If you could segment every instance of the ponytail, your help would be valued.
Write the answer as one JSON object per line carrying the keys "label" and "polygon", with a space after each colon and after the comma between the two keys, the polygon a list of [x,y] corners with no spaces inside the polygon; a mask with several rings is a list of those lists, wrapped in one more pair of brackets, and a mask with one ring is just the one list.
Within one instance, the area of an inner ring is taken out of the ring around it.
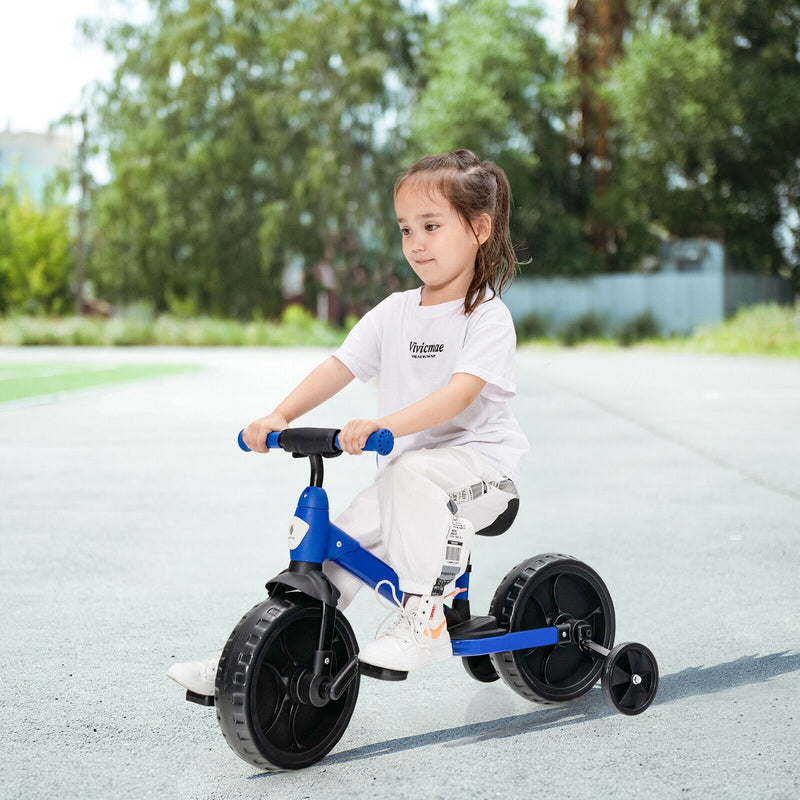
{"label": "ponytail", "polygon": [[472,223],[483,214],[488,214],[491,220],[491,233],[485,242],[479,246],[475,263],[475,272],[465,298],[465,312],[468,316],[486,297],[487,289],[499,297],[513,280],[518,264],[510,237],[509,225],[511,196],[509,183],[504,171],[491,161],[482,161],[470,150],[459,150],[452,153],[431,156],[421,159],[396,181],[394,195],[411,176],[427,177],[431,183],[450,203],[462,219],[472,228]]}

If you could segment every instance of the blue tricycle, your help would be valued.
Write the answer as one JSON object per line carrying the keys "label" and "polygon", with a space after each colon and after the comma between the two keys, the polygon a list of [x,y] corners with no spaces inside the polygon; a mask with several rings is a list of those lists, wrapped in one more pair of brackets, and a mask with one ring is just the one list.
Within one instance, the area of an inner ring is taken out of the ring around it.
{"label": "blue tricycle", "polygon": [[[300,496],[290,530],[290,562],[288,568],[267,583],[268,598],[251,609],[235,627],[222,651],[213,698],[187,693],[187,700],[215,707],[219,725],[230,747],[249,764],[264,770],[305,768],[322,759],[340,740],[354,712],[362,675],[385,680],[403,680],[408,674],[359,663],[357,642],[349,622],[337,607],[338,592],[321,568],[326,559],[337,563],[389,599],[398,591],[395,571],[330,522],[328,499],[323,485],[323,460],[340,455],[336,429],[292,428],[269,434],[267,445],[310,460],[310,483]],[[527,559],[512,569],[499,584],[486,616],[471,616],[468,594],[469,569],[457,581],[458,594],[445,611],[454,655],[460,656],[469,675],[482,683],[501,679],[517,693],[533,702],[554,703],[572,700],[587,692],[600,678],[605,699],[617,711],[630,715],[642,713],[653,701],[658,687],[658,667],[653,655],[645,645],[630,642],[614,645],[615,619],[612,601],[604,582],[593,569],[571,556],[549,553]],[[383,429],[370,436],[365,449],[386,455],[393,449],[393,434]],[[475,533],[494,536],[508,529],[517,513],[518,501],[513,501],[508,511],[488,529]],[[239,446],[248,450],[239,433]]]}

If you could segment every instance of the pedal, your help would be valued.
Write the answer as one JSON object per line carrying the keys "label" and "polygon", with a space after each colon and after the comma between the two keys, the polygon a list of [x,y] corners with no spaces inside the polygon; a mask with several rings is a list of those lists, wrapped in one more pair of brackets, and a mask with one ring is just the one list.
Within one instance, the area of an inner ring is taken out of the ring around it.
{"label": "pedal", "polygon": [[202,706],[211,707],[215,705],[215,701],[213,696],[206,695],[202,695],[195,693],[190,690],[187,690],[185,699],[190,702],[195,703]]}
{"label": "pedal", "polygon": [[401,681],[406,679],[408,675],[408,671],[401,671],[380,667],[363,662],[359,662],[359,673],[365,676],[386,681]]}

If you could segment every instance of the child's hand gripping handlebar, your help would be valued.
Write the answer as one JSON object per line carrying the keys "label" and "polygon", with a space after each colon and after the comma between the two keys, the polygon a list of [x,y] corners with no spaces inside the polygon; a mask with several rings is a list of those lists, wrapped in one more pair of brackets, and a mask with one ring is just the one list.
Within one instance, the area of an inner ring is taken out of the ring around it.
{"label": "child's hand gripping handlebar", "polygon": [[[288,452],[303,455],[311,455],[334,456],[342,453],[338,443],[339,429],[311,428],[288,428],[283,431],[270,433],[267,438],[267,449],[278,447]],[[369,436],[363,449],[367,451],[374,451],[381,455],[388,455],[392,451],[394,443],[393,434],[387,429],[380,429]],[[250,452],[250,448],[244,443],[242,435],[244,431],[240,431],[238,438],[239,447],[246,452]]]}

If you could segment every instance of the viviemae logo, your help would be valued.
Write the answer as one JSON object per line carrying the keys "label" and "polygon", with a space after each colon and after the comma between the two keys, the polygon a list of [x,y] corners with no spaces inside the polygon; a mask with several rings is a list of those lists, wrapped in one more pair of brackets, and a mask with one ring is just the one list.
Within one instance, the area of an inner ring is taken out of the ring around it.
{"label": "viviemae logo", "polygon": [[409,341],[409,351],[412,358],[420,359],[421,358],[434,358],[444,351],[445,347],[444,343],[430,343]]}

